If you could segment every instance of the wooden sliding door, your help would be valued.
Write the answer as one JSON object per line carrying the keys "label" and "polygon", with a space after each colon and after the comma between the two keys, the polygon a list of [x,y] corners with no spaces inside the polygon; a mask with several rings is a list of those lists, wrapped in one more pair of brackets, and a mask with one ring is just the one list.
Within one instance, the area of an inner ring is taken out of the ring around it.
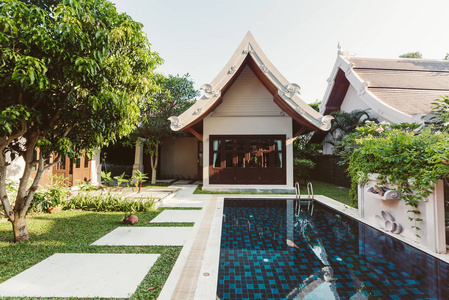
{"label": "wooden sliding door", "polygon": [[286,159],[285,155],[286,135],[234,135],[230,136],[220,135],[211,135],[209,139],[210,154],[209,159],[209,184],[286,184],[286,170],[285,163]]}

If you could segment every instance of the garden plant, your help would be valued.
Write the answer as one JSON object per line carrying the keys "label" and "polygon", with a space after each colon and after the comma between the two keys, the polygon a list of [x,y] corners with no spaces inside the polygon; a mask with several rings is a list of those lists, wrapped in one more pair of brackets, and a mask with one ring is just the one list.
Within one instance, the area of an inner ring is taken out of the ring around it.
{"label": "garden plant", "polygon": [[346,136],[342,142],[343,149],[340,153],[349,166],[348,170],[352,180],[352,185],[350,193],[353,207],[357,202],[357,185],[367,182],[369,174],[379,174],[377,179],[383,184],[387,182],[395,185],[402,194],[402,198],[410,209],[407,211],[412,214],[408,218],[415,222],[416,235],[419,235],[420,212],[417,205],[434,190],[436,182],[449,176],[449,133],[435,130],[434,126],[422,127],[416,124],[393,124],[383,123],[377,124],[368,120],[365,125],[357,128],[355,132]]}

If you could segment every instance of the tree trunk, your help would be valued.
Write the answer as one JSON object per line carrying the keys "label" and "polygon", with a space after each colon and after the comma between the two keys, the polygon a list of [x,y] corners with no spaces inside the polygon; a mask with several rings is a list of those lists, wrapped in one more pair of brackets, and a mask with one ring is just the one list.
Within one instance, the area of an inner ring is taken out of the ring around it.
{"label": "tree trunk", "polygon": [[20,242],[28,240],[29,236],[27,229],[26,222],[26,216],[21,216],[21,214],[17,213],[15,213],[14,221],[12,223],[14,235],[14,241],[16,242]]}
{"label": "tree trunk", "polygon": [[150,159],[152,171],[151,184],[156,184],[156,177],[158,161],[158,145],[156,145],[155,149],[154,154],[150,155]]}
{"label": "tree trunk", "polygon": [[24,172],[20,180],[16,199],[13,210],[13,214],[9,214],[9,220],[12,224],[15,242],[20,242],[28,240],[29,236],[26,226],[26,215],[32,199],[37,188],[37,185],[43,173],[43,158],[39,164],[37,173],[32,186],[28,190],[28,183],[31,173],[32,168],[35,163],[33,159],[33,153],[38,136],[37,132],[30,135],[25,142],[25,153],[23,157],[25,161],[25,165]]}
{"label": "tree trunk", "polygon": [[151,184],[153,184],[153,186],[156,182],[156,178],[157,168],[152,168],[152,171]]}
{"label": "tree trunk", "polygon": [[2,206],[8,219],[13,219],[13,212],[11,208],[9,200],[6,189],[6,160],[5,156],[3,152],[0,152],[0,195]]}

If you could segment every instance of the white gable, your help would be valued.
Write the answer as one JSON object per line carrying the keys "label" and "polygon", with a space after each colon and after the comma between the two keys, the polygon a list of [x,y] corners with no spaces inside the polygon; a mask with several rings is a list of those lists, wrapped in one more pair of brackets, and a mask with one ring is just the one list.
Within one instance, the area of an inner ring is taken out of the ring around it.
{"label": "white gable", "polygon": [[355,110],[368,110],[369,113],[372,114],[371,108],[364,102],[359,97],[358,93],[352,85],[350,85],[343,101],[341,105],[340,110],[348,112],[351,112]]}
{"label": "white gable", "polygon": [[242,72],[223,97],[223,102],[215,111],[214,116],[281,116],[281,109],[274,103],[272,94],[267,90],[249,67],[246,65]]}

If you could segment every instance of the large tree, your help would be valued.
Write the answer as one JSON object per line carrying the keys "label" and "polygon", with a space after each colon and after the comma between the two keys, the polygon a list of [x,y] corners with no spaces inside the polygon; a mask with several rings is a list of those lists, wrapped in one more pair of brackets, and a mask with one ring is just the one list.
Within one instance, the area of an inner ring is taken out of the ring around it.
{"label": "large tree", "polygon": [[[153,69],[162,62],[157,53],[151,52],[150,45],[141,25],[125,14],[119,14],[113,4],[105,0],[74,0],[52,1],[31,0],[25,1],[9,0],[0,2],[0,128],[0,196],[2,205],[7,217],[12,224],[15,241],[27,240],[26,215],[43,172],[51,167],[63,156],[77,157],[84,151],[88,152],[127,134],[135,128],[139,113],[137,102],[153,88]],[[10,201],[6,192],[6,168],[10,161],[6,158],[9,152],[10,157],[22,156],[26,163],[15,200]],[[33,167],[37,167],[37,176],[29,178]],[[32,152],[39,147],[39,157],[35,158]],[[51,154],[54,161],[47,161]],[[27,185],[32,178],[32,185]]]}
{"label": "large tree", "polygon": [[179,115],[193,104],[193,99],[200,94],[194,88],[194,84],[188,73],[182,76],[176,76],[170,75],[167,77],[159,73],[155,78],[155,82],[159,87],[158,91],[151,93],[140,101],[140,105],[141,113],[138,126],[135,132],[137,142],[143,144],[146,154],[150,154],[150,161],[152,170],[151,183],[154,184],[156,180],[156,175],[159,153],[159,147],[165,138],[169,137],[172,133],[170,127],[169,117],[175,115]]}
{"label": "large tree", "polygon": [[411,58],[422,59],[423,57],[422,58],[422,53],[418,51],[414,52],[410,52],[403,54],[398,57],[403,58]]}

